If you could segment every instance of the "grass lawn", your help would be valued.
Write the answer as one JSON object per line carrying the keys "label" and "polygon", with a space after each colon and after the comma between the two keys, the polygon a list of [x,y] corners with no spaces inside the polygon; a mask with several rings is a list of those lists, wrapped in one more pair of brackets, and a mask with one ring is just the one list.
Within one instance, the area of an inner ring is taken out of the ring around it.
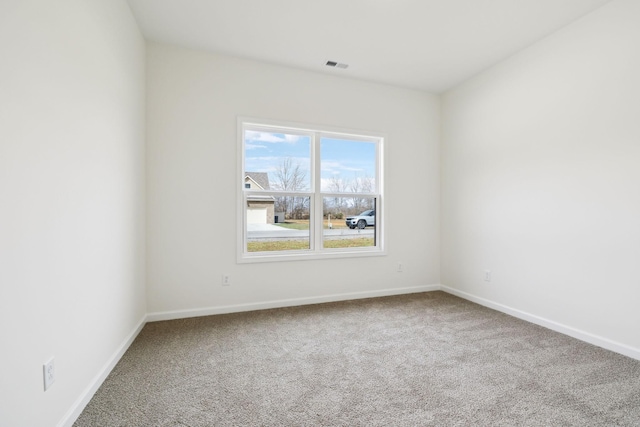
{"label": "grass lawn", "polygon": [[[247,242],[247,248],[248,252],[278,251],[293,250],[300,250],[309,249],[309,240],[279,240],[276,241]],[[364,238],[356,238],[340,239],[324,240],[324,248],[337,248],[360,247],[370,247],[374,246],[374,237],[366,237]]]}
{"label": "grass lawn", "polygon": [[370,247],[374,246],[374,237],[364,237],[362,238],[336,239],[328,240],[324,240],[324,248],[335,248],[358,247]]}
{"label": "grass lawn", "polygon": [[[290,220],[285,221],[284,223],[277,223],[273,225],[280,226],[286,228],[300,230],[309,230],[309,220]],[[344,219],[340,220],[332,219],[331,222],[333,229],[344,229],[348,228],[345,223]],[[323,222],[323,229],[329,229],[328,220],[324,219]]]}

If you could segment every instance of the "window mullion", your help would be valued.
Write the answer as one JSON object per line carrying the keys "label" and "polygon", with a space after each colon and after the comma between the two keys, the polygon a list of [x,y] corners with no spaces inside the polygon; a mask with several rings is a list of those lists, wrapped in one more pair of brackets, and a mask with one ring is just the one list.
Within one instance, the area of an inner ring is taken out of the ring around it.
{"label": "window mullion", "polygon": [[322,241],[323,221],[323,207],[321,191],[321,157],[320,136],[318,132],[314,132],[312,139],[313,189],[314,187],[313,201],[314,207],[313,214],[313,222],[312,226],[313,230],[313,234],[312,238],[314,251],[321,251],[323,243]]}

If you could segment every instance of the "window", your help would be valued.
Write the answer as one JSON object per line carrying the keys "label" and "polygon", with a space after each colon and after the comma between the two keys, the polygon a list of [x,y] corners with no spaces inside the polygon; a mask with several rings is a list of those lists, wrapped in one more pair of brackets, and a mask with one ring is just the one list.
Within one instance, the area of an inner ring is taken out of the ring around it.
{"label": "window", "polygon": [[239,262],[284,259],[383,255],[382,176],[382,153],[383,137],[379,135],[316,128],[311,126],[287,125],[260,120],[238,119],[240,184],[238,184],[240,209],[238,257]]}

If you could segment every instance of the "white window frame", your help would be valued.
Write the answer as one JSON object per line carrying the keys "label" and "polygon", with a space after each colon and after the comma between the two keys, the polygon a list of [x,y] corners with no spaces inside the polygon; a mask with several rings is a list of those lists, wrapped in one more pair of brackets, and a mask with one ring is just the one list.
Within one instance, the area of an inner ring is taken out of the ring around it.
{"label": "white window frame", "polygon": [[[237,214],[237,262],[242,263],[335,258],[381,256],[385,255],[384,212],[383,194],[384,190],[384,176],[383,171],[385,134],[333,127],[286,122],[247,117],[238,117],[237,122],[238,171],[237,175],[240,182],[236,182],[238,207]],[[310,190],[297,192],[251,190],[244,188],[245,162],[245,143],[244,139],[245,129],[294,134],[311,135],[311,165]],[[310,224],[309,231],[310,249],[264,252],[247,252],[246,219],[247,197],[254,194],[267,195],[305,197],[310,197]],[[376,144],[376,174],[375,179],[376,191],[372,193],[354,193],[350,192],[336,193],[321,192],[320,167],[321,163],[320,148],[320,141],[322,137],[342,138],[356,141],[360,140]],[[316,218],[323,218],[323,207],[322,198],[327,197],[350,197],[357,194],[363,198],[374,198],[376,214],[375,229],[375,246],[350,248],[323,248],[323,221]]]}

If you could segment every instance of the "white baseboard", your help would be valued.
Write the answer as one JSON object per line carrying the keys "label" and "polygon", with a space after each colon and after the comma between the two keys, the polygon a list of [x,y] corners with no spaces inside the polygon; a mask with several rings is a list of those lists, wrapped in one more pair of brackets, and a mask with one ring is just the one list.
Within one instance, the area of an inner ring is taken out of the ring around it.
{"label": "white baseboard", "polygon": [[222,306],[198,309],[152,313],[145,315],[130,334],[122,343],[80,396],[63,417],[56,427],[71,427],[80,415],[93,396],[133,342],[147,322],[177,319],[210,315],[266,309],[347,300],[415,293],[439,290],[440,285],[431,285],[359,292],[331,295],[316,297],[277,300],[259,303]]}
{"label": "white baseboard", "polygon": [[147,317],[145,315],[133,330],[94,378],[89,385],[80,396],[57,425],[57,427],[72,427],[72,426],[96,392],[124,354],[143,328],[147,321]]}
{"label": "white baseboard", "polygon": [[323,296],[275,300],[263,302],[233,305],[216,306],[198,309],[181,310],[150,313],[147,316],[147,321],[151,322],[204,316],[249,311],[305,305],[367,298],[416,293],[440,290],[440,285],[424,285],[420,286],[388,289],[327,295]]}
{"label": "white baseboard", "polygon": [[599,336],[547,319],[480,297],[440,284],[440,290],[470,301],[515,317],[538,325],[600,347],[629,357],[640,361],[640,349],[636,348]]}

